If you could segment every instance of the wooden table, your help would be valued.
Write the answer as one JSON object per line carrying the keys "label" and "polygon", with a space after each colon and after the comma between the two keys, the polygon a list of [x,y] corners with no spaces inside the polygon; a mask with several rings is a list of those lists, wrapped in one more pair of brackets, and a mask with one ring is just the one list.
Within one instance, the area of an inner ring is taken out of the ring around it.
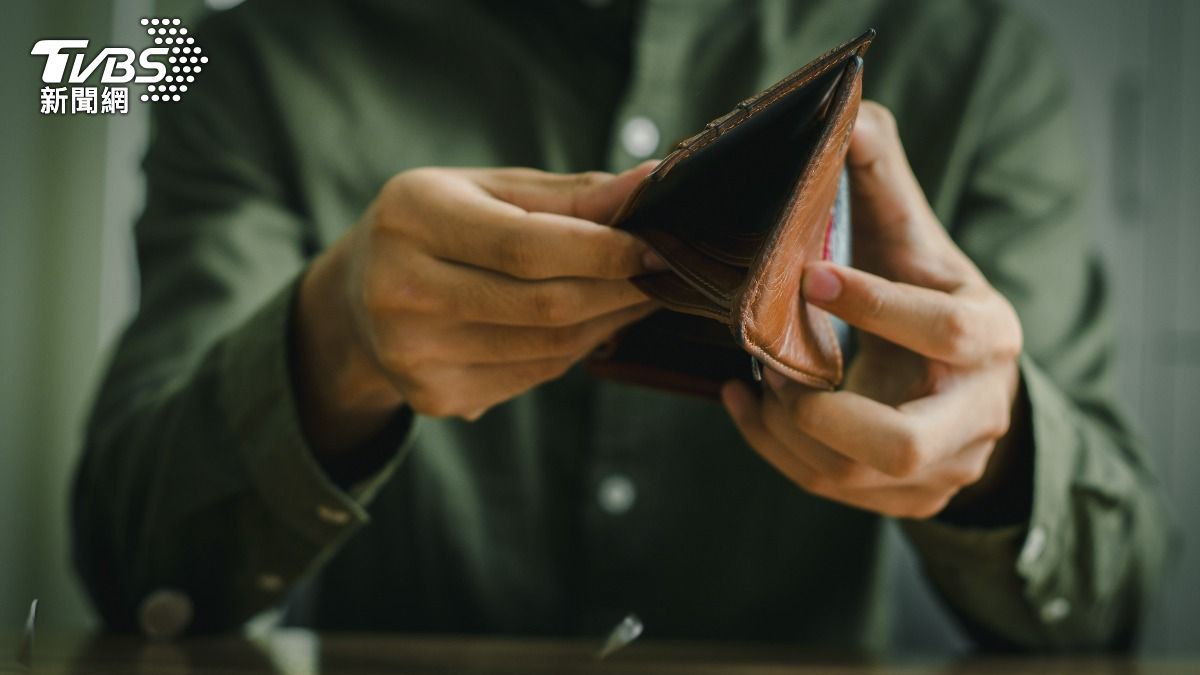
{"label": "wooden table", "polygon": [[[259,638],[211,637],[156,642],[121,636],[39,636],[34,648],[33,670],[23,669],[0,651],[0,673],[107,675],[245,675],[273,673],[281,675],[429,675],[452,674],[485,675],[565,675],[586,674],[703,675],[916,674],[1100,674],[1192,675],[1200,672],[1200,660],[1146,662],[1119,658],[1052,658],[874,659],[820,655],[784,647],[728,644],[638,642],[602,662],[593,658],[598,642],[524,640],[353,634],[317,635],[305,631],[279,630]],[[17,645],[17,636],[5,636],[0,645]]]}

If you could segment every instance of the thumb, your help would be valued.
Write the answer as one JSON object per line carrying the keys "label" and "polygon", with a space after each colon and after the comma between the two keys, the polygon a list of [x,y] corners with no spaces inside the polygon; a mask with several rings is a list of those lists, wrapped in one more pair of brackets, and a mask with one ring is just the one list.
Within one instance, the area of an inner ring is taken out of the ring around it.
{"label": "thumb", "polygon": [[508,168],[472,171],[472,175],[477,183],[494,197],[530,212],[545,212],[576,217],[598,223],[607,224],[616,216],[618,210],[642,179],[653,170],[657,161],[647,161],[618,175],[597,171],[569,174],[555,173],[523,168]]}
{"label": "thumb", "polygon": [[909,239],[913,229],[934,229],[944,233],[937,221],[911,168],[900,139],[895,118],[886,107],[871,101],[862,101],[846,159],[850,182],[854,225],[865,236],[892,239]]}

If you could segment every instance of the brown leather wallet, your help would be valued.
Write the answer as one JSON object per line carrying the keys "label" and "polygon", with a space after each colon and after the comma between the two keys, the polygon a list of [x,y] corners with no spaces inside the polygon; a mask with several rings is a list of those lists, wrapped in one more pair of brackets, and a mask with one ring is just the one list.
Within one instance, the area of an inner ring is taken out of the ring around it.
{"label": "brown leather wallet", "polygon": [[862,57],[876,34],[873,30],[826,53],[710,123],[701,132],[682,141],[636,189],[614,220],[614,225],[640,236],[667,261],[670,271],[637,277],[633,282],[666,308],[626,328],[589,358],[589,369],[595,376],[715,398],[723,381],[736,378],[758,381],[764,364],[799,382],[822,389],[834,389],[842,379],[842,353],[828,314],[805,303],[799,288],[806,263],[828,258],[834,208],[848,143],[861,99]]}

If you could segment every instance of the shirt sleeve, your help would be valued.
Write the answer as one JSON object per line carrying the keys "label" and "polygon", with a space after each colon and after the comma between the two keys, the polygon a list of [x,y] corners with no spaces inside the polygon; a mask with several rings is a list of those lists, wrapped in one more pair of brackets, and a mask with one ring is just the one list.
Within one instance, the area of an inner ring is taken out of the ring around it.
{"label": "shirt sleeve", "polygon": [[155,132],[146,158],[147,206],[135,229],[141,292],[139,311],[119,342],[93,407],[74,489],[73,524],[75,563],[97,608],[110,628],[131,631],[157,615],[145,600],[169,590],[189,608],[181,625],[167,630],[224,630],[279,602],[290,586],[316,567],[369,519],[363,507],[401,459],[416,426],[403,412],[374,443],[390,449],[374,467],[342,485],[318,465],[299,427],[290,379],[288,330],[298,278],[316,244],[299,199],[284,186],[286,152],[257,97],[251,62],[238,43],[215,30],[204,36],[220,54],[181,103],[156,106]]}
{"label": "shirt sleeve", "polygon": [[1010,21],[998,29],[972,102],[979,125],[975,152],[961,201],[949,226],[958,243],[1014,305],[1022,321],[1026,341],[1020,369],[1029,408],[1033,462],[1033,504],[1029,522],[1018,526],[974,529],[933,520],[903,524],[934,586],[980,645],[999,648],[1108,649],[1130,646],[1174,541],[1160,489],[1144,451],[1118,410],[1114,337],[1105,270],[1083,213],[1083,171],[1067,89],[1056,56],[1029,26]]}

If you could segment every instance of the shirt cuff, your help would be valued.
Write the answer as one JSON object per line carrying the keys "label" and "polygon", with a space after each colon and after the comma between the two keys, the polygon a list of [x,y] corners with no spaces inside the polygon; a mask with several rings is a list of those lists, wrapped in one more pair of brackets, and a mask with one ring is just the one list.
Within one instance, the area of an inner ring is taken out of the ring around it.
{"label": "shirt cuff", "polygon": [[993,612],[1005,614],[995,602],[1003,594],[1025,598],[1026,612],[1011,607],[1010,626],[1024,614],[1047,627],[1063,620],[1072,609],[1069,599],[1078,592],[1069,558],[1076,545],[1071,502],[1072,491],[1086,477],[1079,474],[1081,441],[1074,421],[1078,415],[1064,395],[1026,355],[1021,357],[1020,370],[1029,404],[1033,458],[1033,498],[1031,516],[1027,524],[992,528],[964,527],[931,520],[902,522],[902,527],[924,561],[935,582],[953,602],[969,612],[973,604],[985,611],[989,603]]}
{"label": "shirt cuff", "polygon": [[365,506],[396,469],[412,445],[418,425],[416,417],[404,412],[399,422],[390,426],[384,442],[394,442],[394,452],[378,469],[358,478],[352,487],[340,488],[319,464],[301,431],[289,368],[289,323],[299,280],[290,283],[226,339],[221,359],[219,403],[240,445],[239,450],[257,493],[271,514],[316,547],[331,546],[370,521]]}

